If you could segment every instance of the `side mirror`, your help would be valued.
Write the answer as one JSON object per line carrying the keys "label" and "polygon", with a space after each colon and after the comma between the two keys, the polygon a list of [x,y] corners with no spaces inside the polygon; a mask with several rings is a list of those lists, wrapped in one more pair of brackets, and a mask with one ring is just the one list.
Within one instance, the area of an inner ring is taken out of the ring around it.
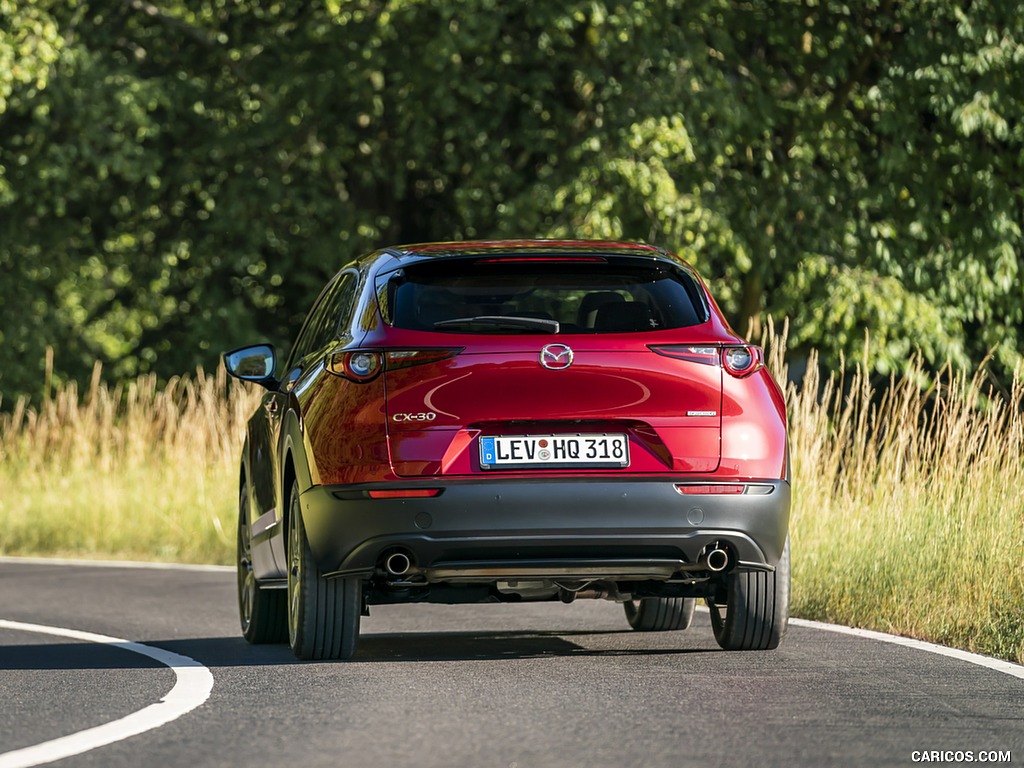
{"label": "side mirror", "polygon": [[278,384],[272,376],[276,366],[276,358],[274,348],[267,344],[243,347],[223,354],[226,369],[229,375],[244,381],[253,382],[272,389]]}

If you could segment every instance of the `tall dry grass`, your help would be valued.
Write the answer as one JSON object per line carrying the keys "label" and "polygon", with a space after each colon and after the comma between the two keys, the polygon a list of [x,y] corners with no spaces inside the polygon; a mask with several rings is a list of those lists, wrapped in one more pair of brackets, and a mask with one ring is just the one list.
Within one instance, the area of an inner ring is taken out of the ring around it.
{"label": "tall dry grass", "polygon": [[[786,386],[794,476],[792,532],[794,614],[911,635],[1024,662],[1024,381],[1019,370],[1007,394],[990,391],[983,374],[971,375],[949,369],[929,373],[919,362],[881,388],[873,386],[863,363],[824,376],[812,354],[802,383]],[[227,381],[223,371],[174,380],[162,388],[151,376],[114,389],[103,384],[98,366],[84,396],[72,385],[60,388],[35,411],[20,403],[0,420],[0,554],[47,554],[225,563],[233,557],[238,454],[246,421],[260,398],[259,390]],[[779,381],[787,381],[784,331],[766,338],[770,366]]]}
{"label": "tall dry grass", "polygon": [[[1006,395],[989,387],[983,370],[973,375],[947,367],[937,373],[926,371],[920,361],[881,387],[873,386],[864,363],[824,376],[812,353],[801,385],[787,385],[794,491],[792,538],[794,614],[908,635],[1024,662],[1024,431],[1024,379],[1019,368]],[[778,381],[788,381],[783,357],[785,333],[767,340],[770,363]]]}
{"label": "tall dry grass", "polygon": [[176,378],[161,387],[154,376],[144,376],[123,386],[110,387],[102,381],[100,365],[95,366],[89,390],[82,396],[74,383],[61,387],[34,410],[21,400],[0,420],[0,551],[5,554],[47,554],[225,563],[232,558],[239,453],[245,424],[260,394],[228,380],[222,368],[211,376],[200,370],[193,376]]}

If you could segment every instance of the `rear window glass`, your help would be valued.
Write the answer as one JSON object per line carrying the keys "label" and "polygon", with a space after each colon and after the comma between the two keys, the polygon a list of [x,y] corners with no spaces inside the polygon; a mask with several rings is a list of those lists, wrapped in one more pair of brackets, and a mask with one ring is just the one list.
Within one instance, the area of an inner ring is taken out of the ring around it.
{"label": "rear window glass", "polygon": [[609,259],[599,262],[563,263],[448,260],[416,264],[392,274],[378,289],[383,314],[388,323],[404,329],[462,333],[621,333],[689,327],[704,322],[709,318],[698,287],[688,272],[668,264]]}

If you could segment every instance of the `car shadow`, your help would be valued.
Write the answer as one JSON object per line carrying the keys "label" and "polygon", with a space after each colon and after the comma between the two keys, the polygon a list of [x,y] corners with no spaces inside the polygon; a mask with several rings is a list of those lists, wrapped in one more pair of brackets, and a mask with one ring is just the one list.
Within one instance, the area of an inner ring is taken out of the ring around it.
{"label": "car shadow", "polygon": [[350,662],[424,662],[506,660],[548,657],[627,656],[671,655],[704,652],[697,648],[646,648],[612,647],[592,648],[573,641],[573,637],[629,636],[636,634],[631,630],[608,631],[565,631],[447,632],[418,633],[414,632],[370,634],[361,636],[358,653]]}
{"label": "car shadow", "polygon": [[[617,647],[592,648],[573,641],[573,637],[629,636],[633,631],[608,631],[403,632],[362,634],[355,658],[344,663],[392,663],[470,661],[494,661],[552,657],[609,657],[698,654],[718,652],[710,648],[683,648]],[[3,646],[0,650],[0,671],[151,668],[167,668],[155,660],[113,645],[97,645],[86,643],[47,643]],[[210,668],[265,667],[308,663],[297,660],[286,644],[252,645],[239,636],[172,639],[145,639],[140,642],[191,658]]]}
{"label": "car shadow", "polygon": [[[628,636],[637,634],[630,630],[616,631],[479,631],[365,633],[361,635],[356,656],[345,663],[390,663],[470,661],[494,661],[549,657],[593,657],[672,655],[717,652],[717,648],[588,647],[573,641],[574,637]],[[199,638],[186,640],[152,641],[154,645],[194,658],[211,667],[278,665],[299,663],[285,644],[277,645],[252,646],[240,638]]]}
{"label": "car shadow", "polygon": [[166,669],[165,665],[151,658],[120,648],[116,645],[60,642],[54,643],[0,646],[0,671],[41,670],[63,670],[144,669],[149,668]]}

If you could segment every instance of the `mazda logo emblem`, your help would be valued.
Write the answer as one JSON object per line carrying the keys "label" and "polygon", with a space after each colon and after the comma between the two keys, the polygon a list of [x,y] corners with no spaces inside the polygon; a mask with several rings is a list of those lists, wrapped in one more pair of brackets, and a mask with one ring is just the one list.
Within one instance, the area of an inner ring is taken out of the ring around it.
{"label": "mazda logo emblem", "polygon": [[573,362],[574,354],[571,348],[564,344],[549,344],[542,348],[540,355],[540,364],[544,367],[551,370],[560,370],[568,368]]}

